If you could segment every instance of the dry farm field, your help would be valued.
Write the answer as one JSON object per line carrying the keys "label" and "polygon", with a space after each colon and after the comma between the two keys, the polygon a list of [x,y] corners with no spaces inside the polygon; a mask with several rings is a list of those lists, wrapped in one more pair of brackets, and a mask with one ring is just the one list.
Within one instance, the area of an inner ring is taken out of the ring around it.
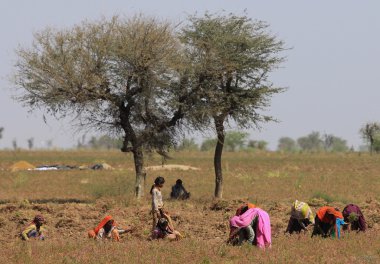
{"label": "dry farm field", "polygon": [[[185,170],[180,166],[148,170],[145,188],[145,196],[139,202],[133,198],[134,176],[132,156],[115,151],[1,151],[0,156],[0,263],[380,263],[380,155],[373,155],[353,153],[341,154],[296,154],[239,152],[223,154],[224,200],[213,200],[214,182],[213,152],[175,152],[166,164],[191,166],[200,170]],[[289,236],[284,234],[289,217],[290,205],[296,199],[307,202],[315,209],[326,204],[342,208],[349,203],[359,204],[365,216],[369,227],[366,233],[345,233],[342,239],[310,238],[310,234]],[[228,220],[243,201],[250,201],[268,212],[271,218],[273,246],[270,250],[262,251],[250,246],[233,247],[225,244],[228,233]],[[165,177],[166,181],[163,191],[165,207],[173,216],[176,228],[186,236],[183,240],[174,242],[160,241],[149,241],[151,225],[149,188],[158,175]],[[134,226],[134,232],[123,235],[120,243],[95,241],[87,239],[87,230],[93,228],[107,214],[111,214],[120,226]],[[20,229],[38,213],[43,214],[47,220],[46,227],[48,231],[46,240],[23,242],[17,236]],[[46,171],[11,170],[12,164],[23,160],[33,165],[52,165],[89,166],[100,163],[108,163],[114,170],[68,170]],[[186,201],[170,201],[169,196],[171,187],[178,178],[182,179],[186,188],[191,192],[191,199]],[[146,154],[145,166],[159,166],[162,161],[160,157]]]}

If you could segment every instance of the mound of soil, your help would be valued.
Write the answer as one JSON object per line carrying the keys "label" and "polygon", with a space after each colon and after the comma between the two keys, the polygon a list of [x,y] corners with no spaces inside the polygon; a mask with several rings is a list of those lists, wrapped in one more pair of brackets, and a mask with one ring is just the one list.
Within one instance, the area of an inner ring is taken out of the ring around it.
{"label": "mound of soil", "polygon": [[181,170],[185,171],[190,170],[200,170],[200,168],[183,165],[169,164],[171,165],[154,166],[150,166],[146,167],[146,170],[150,170],[154,171],[159,170]]}
{"label": "mound of soil", "polygon": [[13,172],[21,170],[24,170],[35,169],[35,166],[25,161],[21,161],[14,163],[10,168],[11,171]]}

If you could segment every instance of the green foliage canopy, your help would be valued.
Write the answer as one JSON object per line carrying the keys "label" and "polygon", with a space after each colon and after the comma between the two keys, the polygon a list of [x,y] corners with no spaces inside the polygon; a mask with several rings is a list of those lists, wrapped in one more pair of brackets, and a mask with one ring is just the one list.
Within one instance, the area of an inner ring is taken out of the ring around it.
{"label": "green foliage canopy", "polygon": [[225,138],[225,122],[232,121],[241,128],[258,127],[261,122],[267,122],[274,119],[270,116],[264,115],[259,112],[268,107],[272,96],[283,91],[283,89],[275,87],[268,80],[269,73],[276,68],[284,59],[279,54],[284,50],[283,43],[267,32],[268,25],[259,21],[254,21],[246,16],[224,15],[213,15],[207,13],[202,17],[193,16],[189,17],[189,24],[182,30],[181,40],[185,47],[187,61],[190,63],[187,72],[188,82],[196,92],[193,97],[194,107],[187,119],[189,123],[198,128],[207,128],[214,127],[217,137],[215,149],[214,162],[216,184],[215,197],[222,198],[223,180],[221,161]]}
{"label": "green foliage canopy", "polygon": [[259,126],[260,122],[273,120],[271,116],[262,115],[258,112],[269,106],[269,100],[273,95],[284,91],[284,89],[275,87],[268,80],[268,73],[277,68],[284,59],[279,54],[284,50],[283,43],[267,32],[268,25],[260,21],[254,21],[245,16],[225,15],[212,15],[207,13],[202,17],[191,16],[189,25],[182,30],[181,39],[186,48],[186,52],[191,68],[189,75],[192,85],[199,87],[195,103],[197,106],[191,117],[196,119],[196,126],[203,122],[208,128],[210,119],[218,118],[224,121],[231,119],[241,127]]}
{"label": "green foliage canopy", "polygon": [[182,116],[178,111],[177,99],[180,93],[169,88],[179,88],[172,84],[178,81],[178,70],[181,66],[180,44],[173,34],[174,30],[170,23],[137,16],[126,20],[114,17],[110,20],[102,20],[95,22],[85,22],[70,29],[58,30],[48,28],[36,34],[32,48],[18,48],[19,60],[17,64],[16,83],[24,92],[16,98],[31,109],[42,108],[59,118],[68,115],[74,116],[80,128],[91,128],[104,131],[125,132],[125,151],[132,144],[148,148],[163,148],[170,144],[174,130],[169,128]]}
{"label": "green foliage canopy", "polygon": [[178,91],[184,86],[180,82],[180,73],[183,62],[180,44],[174,33],[174,28],[171,23],[141,16],[136,16],[130,19],[122,19],[115,17],[109,20],[104,19],[96,22],[86,22],[65,30],[56,30],[48,28],[36,34],[32,48],[20,48],[18,52],[19,60],[16,66],[17,71],[15,82],[22,90],[22,94],[16,98],[31,109],[41,108],[59,118],[67,115],[74,116],[74,121],[82,128],[89,128],[123,136],[123,144],[122,151],[133,153],[136,172],[136,197],[143,195],[142,180],[144,176],[143,163],[143,150],[155,150],[164,154],[173,143],[180,126],[176,126],[184,114],[182,106],[187,98],[187,90]]}

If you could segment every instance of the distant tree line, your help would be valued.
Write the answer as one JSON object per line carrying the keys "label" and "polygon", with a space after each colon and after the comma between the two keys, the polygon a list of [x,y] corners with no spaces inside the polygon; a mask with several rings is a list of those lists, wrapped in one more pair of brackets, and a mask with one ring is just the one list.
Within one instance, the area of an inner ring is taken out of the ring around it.
{"label": "distant tree line", "polygon": [[83,136],[81,140],[78,140],[77,147],[77,149],[120,149],[123,145],[123,140],[120,136],[119,138],[112,137],[108,135],[103,135],[98,137],[94,136],[92,136],[86,143],[85,136]]}
{"label": "distant tree line", "polygon": [[[249,134],[245,132],[235,131],[231,131],[226,133],[224,143],[224,150],[230,152],[245,150],[266,150],[268,143],[262,140],[257,141],[255,140],[247,140]],[[218,138],[208,138],[202,141],[200,146],[196,143],[194,138],[189,138],[191,139],[184,138],[180,144],[174,148],[178,151],[214,151]]]}
{"label": "distant tree line", "polygon": [[[347,144],[347,141],[332,134],[322,134],[314,131],[309,134],[295,140],[289,137],[281,137],[278,142],[277,150],[284,152],[346,152],[350,150]],[[248,140],[248,133],[237,131],[231,131],[226,133],[224,144],[224,149],[229,152],[253,150],[265,151],[267,150],[268,142],[264,140]],[[176,150],[183,151],[194,151],[198,150],[203,151],[213,151],[217,140],[216,138],[208,138],[202,141],[200,146],[195,142],[194,138],[189,139],[185,138],[180,145],[176,147]]]}
{"label": "distant tree line", "polygon": [[347,141],[343,139],[332,134],[321,134],[316,131],[314,131],[309,134],[305,136],[299,138],[295,140],[289,137],[281,137],[278,142],[278,148],[277,146],[278,151],[289,152],[300,152],[298,151],[305,152],[346,152],[350,150],[347,144]]}
{"label": "distant tree line", "polygon": [[[243,150],[251,150],[255,149],[260,150],[266,150],[268,142],[261,140],[248,140],[248,133],[244,132],[236,131],[231,131],[226,133],[224,145],[225,151],[233,152]],[[87,141],[84,135],[78,142],[76,147],[79,149],[120,149],[123,144],[123,138],[118,138],[112,137],[108,135],[97,136],[93,136]],[[203,141],[200,146],[196,142],[194,138],[184,138],[181,142],[173,147],[174,150],[179,151],[214,151],[217,139],[215,138],[208,138]]]}

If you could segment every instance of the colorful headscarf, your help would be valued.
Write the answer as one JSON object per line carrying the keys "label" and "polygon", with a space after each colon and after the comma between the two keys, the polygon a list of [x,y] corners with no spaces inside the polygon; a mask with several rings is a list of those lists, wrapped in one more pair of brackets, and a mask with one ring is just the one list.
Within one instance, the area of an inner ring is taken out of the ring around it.
{"label": "colorful headscarf", "polygon": [[315,223],[315,220],[311,209],[307,203],[296,200],[295,201],[292,205],[291,214],[292,217],[298,219],[298,220],[307,219],[313,224]]}
{"label": "colorful headscarf", "polygon": [[[111,215],[108,215],[103,218],[103,219],[94,230],[95,234],[97,235],[100,229],[102,229],[107,222],[111,220],[113,220]],[[116,224],[114,221],[113,226],[117,225]]]}
{"label": "colorful headscarf", "polygon": [[317,214],[318,218],[323,222],[328,223],[331,221],[326,217],[326,213],[327,214],[333,215],[335,220],[338,218],[343,219],[343,217],[342,213],[338,211],[333,207],[327,206],[323,206],[318,210]]}

